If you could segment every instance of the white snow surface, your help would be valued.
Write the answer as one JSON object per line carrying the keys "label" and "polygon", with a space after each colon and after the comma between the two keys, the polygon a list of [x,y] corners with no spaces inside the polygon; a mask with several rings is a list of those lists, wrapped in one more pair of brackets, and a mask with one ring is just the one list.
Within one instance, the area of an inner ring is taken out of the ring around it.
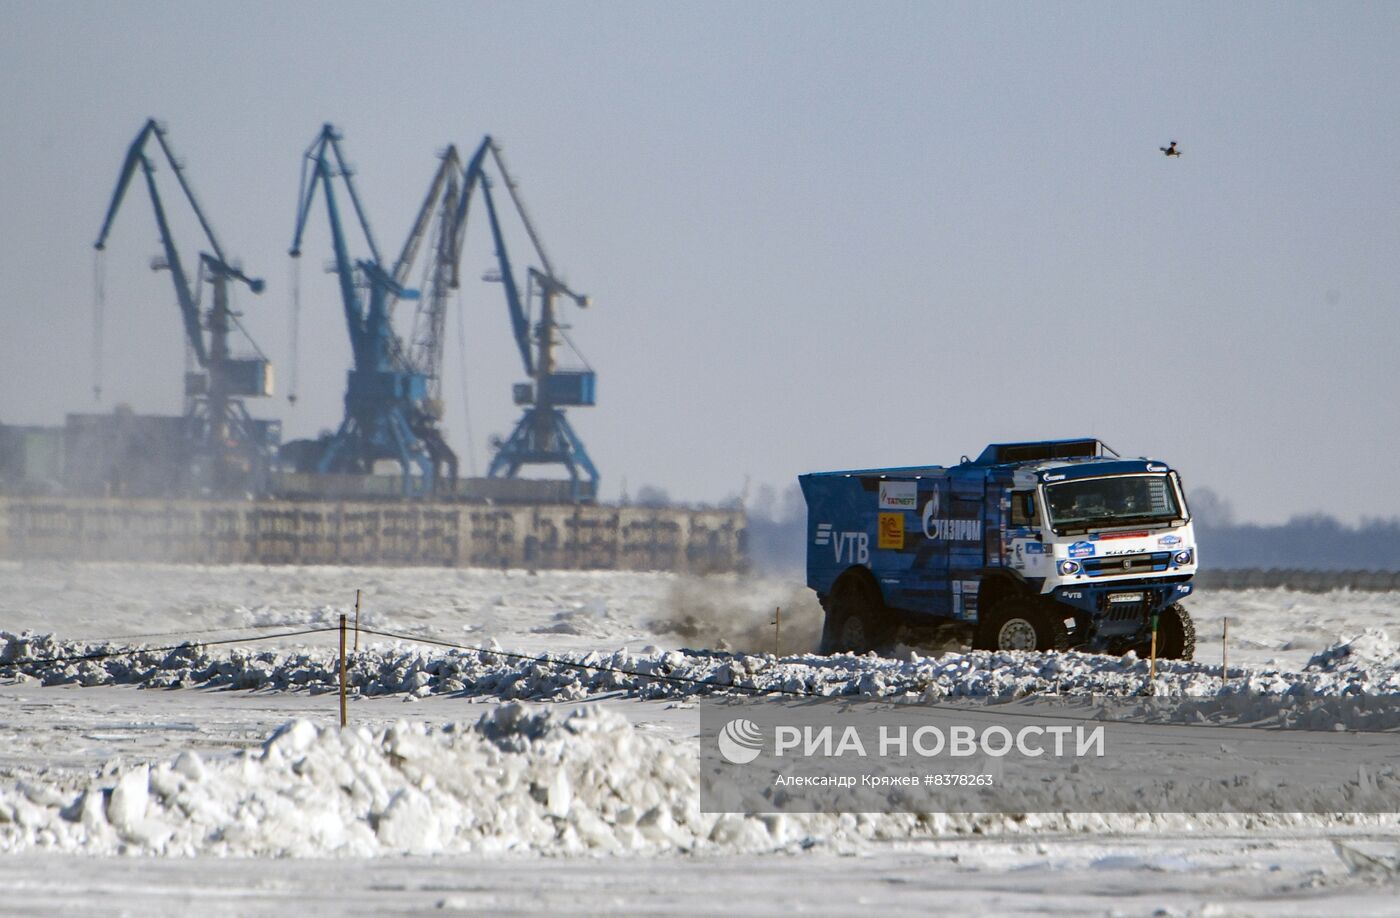
{"label": "white snow surface", "polygon": [[[366,627],[468,643],[492,639],[526,652],[580,650],[699,647],[789,653],[814,650],[822,613],[813,596],[798,580],[730,575],[696,578],[660,573],[639,573],[460,569],[89,564],[0,561],[0,630],[29,631],[88,641],[135,636],[190,638],[199,630],[210,640],[250,626],[334,624],[339,613],[354,615],[355,589],[363,590],[361,621]],[[1222,620],[1229,618],[1230,664],[1299,670],[1317,652],[1371,628],[1400,633],[1400,593],[1337,591],[1323,594],[1261,589],[1197,593],[1186,603],[1197,624],[1198,661],[1220,663]],[[771,625],[775,608],[782,607],[782,639],[778,645]],[[333,647],[333,639],[322,639],[318,646]]]}
{"label": "white snow surface", "polygon": [[[830,910],[822,884],[860,891],[867,905],[970,907],[992,912],[1254,913],[1387,913],[1395,892],[1393,875],[1365,864],[1389,864],[1400,841],[1395,817],[1105,814],[716,816],[698,813],[695,696],[746,688],[928,702],[949,699],[987,703],[1043,694],[1131,698],[1149,686],[1146,661],[1086,654],[1007,654],[903,648],[893,658],[812,655],[821,612],[800,584],[781,579],[577,572],[0,563],[0,662],[0,697],[0,894],[24,914],[81,914],[73,898],[33,896],[59,855],[219,856],[227,895],[205,905],[210,913],[243,914],[250,886],[263,872],[339,904],[317,914],[392,907],[373,884],[395,862],[398,887],[441,888],[436,862],[395,858],[485,858],[501,876],[541,886],[545,899],[521,900],[499,884],[482,894],[419,895],[416,907],[607,911],[635,906],[697,914],[728,906],[707,896],[718,885],[749,889],[755,911]],[[1199,593],[1189,604],[1199,632],[1195,663],[1159,662],[1153,693],[1179,701],[1172,716],[1187,720],[1392,729],[1400,725],[1399,594],[1262,591]],[[432,646],[365,635],[350,662],[350,729],[335,726],[336,633],[330,632],[244,644],[209,643],[331,624],[352,610],[359,587],[364,627],[463,647]],[[111,877],[98,859],[63,868],[130,902],[147,902],[145,882]],[[587,855],[604,861],[584,874],[502,866],[533,855]],[[587,894],[596,875],[622,884],[611,906]],[[1333,855],[1333,836],[1345,836],[1375,857]],[[714,868],[665,866],[675,854],[699,855]],[[1221,622],[1230,618],[1229,672],[1221,671]],[[284,855],[310,865],[289,874],[270,869]],[[141,647],[166,649],[84,660],[69,658]],[[636,856],[664,866],[630,868]],[[314,866],[326,856],[349,867]]]}

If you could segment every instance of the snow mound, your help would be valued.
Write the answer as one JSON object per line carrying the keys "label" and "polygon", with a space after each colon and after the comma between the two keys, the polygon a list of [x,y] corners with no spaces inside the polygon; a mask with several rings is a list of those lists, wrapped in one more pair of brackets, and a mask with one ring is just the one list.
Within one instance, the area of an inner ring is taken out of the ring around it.
{"label": "snow mound", "polygon": [[[508,703],[472,724],[436,727],[402,722],[386,729],[318,727],[303,719],[284,724],[259,748],[209,762],[190,751],[167,763],[111,769],[70,798],[28,783],[0,793],[0,850],[46,847],[87,852],[239,856],[371,856],[382,853],[492,852],[605,853],[690,849],[704,843],[715,825],[699,815],[695,755],[684,755],[675,744],[635,730],[622,716],[592,708],[559,715]],[[772,848],[777,841],[760,824],[748,835],[757,846]]]}
{"label": "snow mound", "polygon": [[526,855],[727,854],[823,848],[850,853],[887,843],[953,835],[1125,831],[1180,833],[1187,829],[1387,823],[1387,817],[1276,815],[913,814],[773,815],[704,814],[699,810],[698,751],[694,744],[642,731],[619,715],[596,707],[560,713],[515,703],[501,706],[472,724],[436,726],[400,722],[385,729],[319,727],[303,719],[284,724],[259,748],[207,761],[191,750],[156,765],[111,763],[74,792],[24,780],[0,790],[0,854],[42,849],[91,854],[252,857],[369,857],[388,854],[522,854]]}
{"label": "snow mound", "polygon": [[1387,632],[1369,627],[1361,634],[1335,643],[1310,657],[1306,669],[1327,672],[1338,672],[1355,670],[1394,669],[1400,668],[1400,648]]}

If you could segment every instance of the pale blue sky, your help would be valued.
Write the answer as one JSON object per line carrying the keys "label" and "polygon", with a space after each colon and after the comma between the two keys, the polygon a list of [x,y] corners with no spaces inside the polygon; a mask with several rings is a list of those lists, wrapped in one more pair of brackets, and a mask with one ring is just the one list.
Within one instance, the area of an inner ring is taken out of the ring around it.
{"label": "pale blue sky", "polygon": [[[802,470],[951,461],[994,440],[1097,435],[1122,452],[1160,456],[1231,501],[1238,517],[1268,522],[1319,509],[1347,518],[1400,515],[1397,339],[1400,334],[1400,6],[1394,4],[510,3],[0,3],[0,278],[0,422],[58,424],[67,410],[91,410],[92,247],[125,149],[148,114],[162,118],[225,248],[269,284],[262,297],[240,296],[247,323],[287,380],[289,265],[300,155],[325,120],[339,125],[382,249],[397,251],[443,146],[498,136],[557,267],[596,304],[573,317],[573,336],[599,374],[599,407],[571,413],[604,476],[604,497],[654,483],[680,499],[719,500],[752,481],[784,485]],[[168,280],[145,267],[157,248],[149,202],[135,195],[124,204],[107,255],[106,399],[150,412],[178,412],[183,345]],[[283,417],[290,437],[336,426],[349,352],[334,284],[320,271],[330,246],[320,210],[305,247],[300,401],[254,404],[255,415]],[[509,385],[521,376],[499,287],[477,282],[491,255],[481,223],[471,227],[464,292],[476,465],[486,466],[485,438],[514,424]],[[465,451],[455,319],[448,348],[448,435]],[[1174,138],[1185,155],[1167,161],[1156,148]],[[183,233],[187,261],[201,248]]]}

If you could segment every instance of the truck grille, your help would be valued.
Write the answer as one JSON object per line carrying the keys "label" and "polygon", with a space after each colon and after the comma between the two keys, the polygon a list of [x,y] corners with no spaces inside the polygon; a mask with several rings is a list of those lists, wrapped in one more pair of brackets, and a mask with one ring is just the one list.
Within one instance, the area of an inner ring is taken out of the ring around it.
{"label": "truck grille", "polygon": [[[1159,607],[1163,599],[1161,589],[1147,588],[1108,592],[1099,595],[1096,604],[1100,619],[1104,621],[1145,621],[1151,609]],[[1115,597],[1125,598],[1124,593],[1140,593],[1140,598],[1133,601],[1110,601]]]}
{"label": "truck grille", "polygon": [[1136,554],[1086,559],[1081,562],[1083,571],[1091,577],[1159,572],[1166,570],[1170,560],[1171,552],[1153,552]]}

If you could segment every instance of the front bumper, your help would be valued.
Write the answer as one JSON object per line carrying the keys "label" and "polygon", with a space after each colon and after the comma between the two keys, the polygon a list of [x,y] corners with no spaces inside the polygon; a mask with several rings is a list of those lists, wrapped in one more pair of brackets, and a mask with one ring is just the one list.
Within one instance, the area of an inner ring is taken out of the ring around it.
{"label": "front bumper", "polygon": [[1075,631],[1096,643],[1111,641],[1130,642],[1150,632],[1150,617],[1193,592],[1193,585],[1188,581],[1170,581],[1159,579],[1136,579],[1095,585],[1079,584],[1065,585],[1054,588],[1050,594],[1057,602],[1074,610]]}

